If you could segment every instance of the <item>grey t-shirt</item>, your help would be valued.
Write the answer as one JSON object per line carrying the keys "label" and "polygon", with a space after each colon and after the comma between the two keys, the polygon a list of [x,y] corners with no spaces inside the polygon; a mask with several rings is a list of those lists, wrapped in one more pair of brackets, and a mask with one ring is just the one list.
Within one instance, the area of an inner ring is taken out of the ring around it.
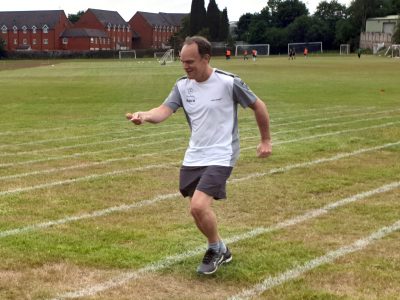
{"label": "grey t-shirt", "polygon": [[183,165],[188,166],[207,166],[211,165],[230,166],[234,166],[239,154],[239,139],[237,117],[237,104],[239,104],[244,108],[254,103],[258,98],[240,78],[232,74],[217,69],[213,69],[212,75],[205,82],[199,82],[183,77],[178,80],[164,103],[175,112],[178,108],[182,107],[184,111],[191,130],[191,136],[188,148],[185,154]]}

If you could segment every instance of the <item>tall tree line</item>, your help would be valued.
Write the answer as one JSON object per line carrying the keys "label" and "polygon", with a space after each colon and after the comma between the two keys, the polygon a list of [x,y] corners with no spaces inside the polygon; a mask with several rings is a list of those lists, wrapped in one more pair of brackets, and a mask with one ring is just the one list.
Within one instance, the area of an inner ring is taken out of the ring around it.
{"label": "tall tree line", "polygon": [[229,22],[227,8],[226,8],[221,12],[215,0],[210,0],[206,10],[204,0],[192,0],[191,9],[189,17],[189,31],[183,28],[184,33],[189,33],[189,35],[197,35],[199,34],[208,37],[212,41],[227,41],[229,34]]}
{"label": "tall tree line", "polygon": [[322,41],[325,49],[338,49],[340,44],[350,44],[354,50],[358,46],[360,33],[365,30],[366,19],[372,17],[379,17],[398,14],[400,13],[400,0],[353,0],[348,7],[339,3],[337,0],[325,1],[320,2],[314,14],[310,14],[305,4],[299,0],[269,0],[266,7],[261,10],[261,12],[253,14],[248,13],[240,17],[238,23],[236,39],[245,41],[249,43],[266,43],[270,44],[272,53],[287,52],[287,44],[291,42],[307,42]]}

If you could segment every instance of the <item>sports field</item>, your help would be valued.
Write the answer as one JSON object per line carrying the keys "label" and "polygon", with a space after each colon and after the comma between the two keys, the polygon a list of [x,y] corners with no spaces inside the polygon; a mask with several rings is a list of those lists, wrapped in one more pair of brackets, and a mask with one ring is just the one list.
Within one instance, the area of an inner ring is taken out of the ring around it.
{"label": "sports field", "polygon": [[255,156],[259,134],[251,109],[240,109],[241,156],[227,186],[228,199],[214,203],[221,233],[232,251],[233,261],[220,267],[216,274],[206,277],[197,275],[195,271],[207,244],[196,228],[188,211],[188,201],[178,194],[178,173],[190,132],[181,109],[163,124],[135,126],[124,119],[125,113],[159,106],[183,72],[179,62],[161,66],[153,60],[137,61],[98,60],[36,61],[0,61],[0,299],[359,299],[399,299],[400,289],[400,60],[377,57],[302,57],[290,62],[286,56],[261,58],[256,61],[212,59],[212,66],[238,74],[269,107],[274,155],[263,161]]}

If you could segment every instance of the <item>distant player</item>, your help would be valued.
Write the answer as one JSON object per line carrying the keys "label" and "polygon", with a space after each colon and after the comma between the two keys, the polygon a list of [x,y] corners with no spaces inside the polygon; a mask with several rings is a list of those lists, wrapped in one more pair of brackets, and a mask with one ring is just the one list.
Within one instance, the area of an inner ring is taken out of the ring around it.
{"label": "distant player", "polygon": [[232,261],[231,252],[222,240],[218,231],[216,216],[212,208],[213,201],[226,198],[226,182],[231,173],[239,154],[239,141],[237,117],[237,106],[249,107],[253,110],[260,134],[260,142],[257,148],[257,156],[261,158],[267,157],[271,154],[272,148],[269,127],[269,116],[266,106],[248,87],[239,77],[210,66],[211,52],[211,43],[201,36],[187,37],[181,51],[181,61],[187,76],[178,79],[164,103],[159,106],[148,111],[127,114],[127,118],[137,125],[147,122],[152,123],[158,123],[164,121],[182,107],[190,126],[191,135],[180,172],[180,179],[179,186],[181,194],[185,197],[190,197],[190,212],[200,232],[207,238],[208,247],[203,259],[197,270],[201,274],[213,274],[221,264]]}
{"label": "distant player", "polygon": [[243,53],[243,58],[244,60],[248,60],[248,52],[246,48]]}
{"label": "distant player", "polygon": [[228,49],[226,51],[226,58],[228,61],[231,57],[231,51],[232,50]]}
{"label": "distant player", "polygon": [[252,52],[253,61],[256,61],[257,55],[257,50],[255,49],[253,49]]}
{"label": "distant player", "polygon": [[306,47],[305,46],[304,51],[303,53],[305,58],[307,58],[308,54],[308,48]]}

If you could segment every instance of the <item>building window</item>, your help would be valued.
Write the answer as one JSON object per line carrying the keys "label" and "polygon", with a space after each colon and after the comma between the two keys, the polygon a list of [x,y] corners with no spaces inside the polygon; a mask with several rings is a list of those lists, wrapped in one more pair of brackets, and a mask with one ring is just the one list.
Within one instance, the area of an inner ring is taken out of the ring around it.
{"label": "building window", "polygon": [[35,45],[36,45],[36,39],[32,39],[32,44]]}
{"label": "building window", "polygon": [[68,44],[68,38],[63,38],[62,41],[63,44],[66,45]]}
{"label": "building window", "polygon": [[25,37],[23,40],[23,45],[27,45],[27,39]]}
{"label": "building window", "polygon": [[43,43],[44,45],[48,45],[48,39],[43,39]]}
{"label": "building window", "polygon": [[93,44],[94,42],[94,38],[92,36],[90,39],[90,43]]}
{"label": "building window", "polygon": [[15,46],[16,44],[17,46],[17,39],[15,37],[13,41]]}
{"label": "building window", "polygon": [[47,25],[45,25],[41,28],[43,29],[43,33],[47,34],[48,33],[48,29],[49,29]]}
{"label": "building window", "polygon": [[7,34],[7,28],[4,24],[1,29],[2,29],[2,33],[5,34]]}
{"label": "building window", "polygon": [[37,30],[36,26],[33,26],[32,29],[32,33],[35,34],[36,34],[36,30]]}
{"label": "building window", "polygon": [[13,26],[13,33],[16,34],[17,34],[17,30],[19,29],[15,26]]}
{"label": "building window", "polygon": [[27,32],[27,28],[28,27],[24,26],[22,27],[23,33],[24,34],[28,33]]}

